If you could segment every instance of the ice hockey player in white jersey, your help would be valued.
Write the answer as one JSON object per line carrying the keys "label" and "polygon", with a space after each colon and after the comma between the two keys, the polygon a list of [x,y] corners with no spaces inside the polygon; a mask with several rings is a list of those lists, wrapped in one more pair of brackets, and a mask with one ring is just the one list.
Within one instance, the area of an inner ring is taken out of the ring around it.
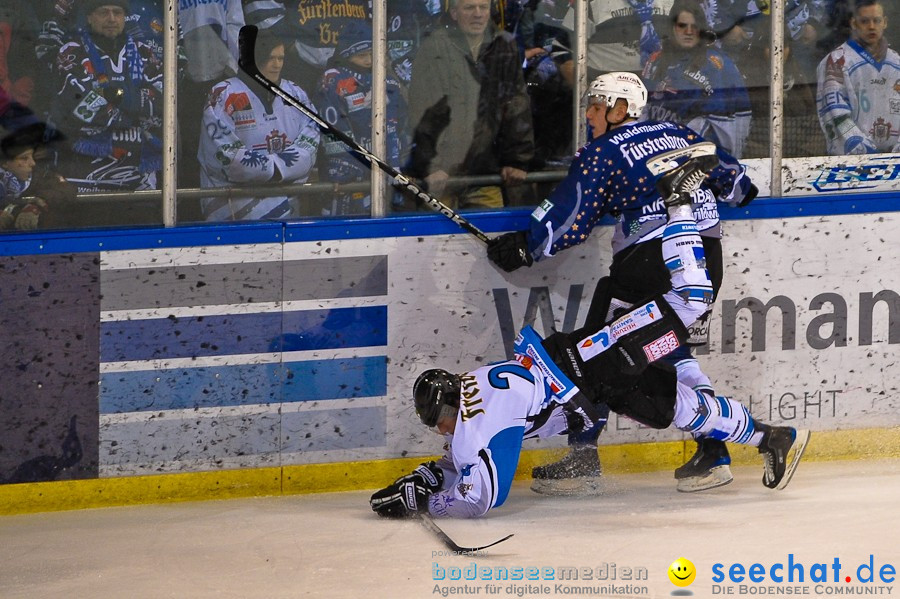
{"label": "ice hockey player in white jersey", "polygon": [[897,152],[900,148],[900,55],[888,47],[884,34],[887,24],[882,0],[860,0],[856,5],[851,22],[851,38],[824,58],[818,66],[817,104],[820,121],[826,139],[828,155],[863,154]]}
{"label": "ice hockey player in white jersey", "polygon": [[661,429],[672,425],[690,433],[708,435],[724,441],[757,446],[764,459],[763,484],[770,488],[783,489],[791,480],[809,437],[808,431],[769,426],[753,419],[743,405],[727,397],[715,397],[699,370],[691,368],[677,374],[650,365],[634,388],[598,396],[580,389],[599,389],[607,375],[621,367],[620,355],[627,355],[629,360],[640,362],[641,346],[651,344],[661,347],[686,336],[686,331],[666,301],[660,297],[636,307],[601,330],[587,336],[582,329],[570,335],[556,333],[544,341],[528,326],[516,339],[516,358],[458,375],[439,369],[426,370],[416,381],[413,390],[416,412],[422,422],[445,436],[445,454],[440,460],[427,462],[371,496],[370,507],[381,516],[394,518],[411,517],[421,510],[437,517],[474,518],[502,505],[508,497],[524,439],[569,433],[590,426],[597,402],[604,401],[615,410],[645,425]]}
{"label": "ice hockey player in white jersey", "polygon": [[[205,188],[242,186],[263,183],[304,183],[314,165],[320,138],[318,126],[306,116],[240,73],[213,87],[203,116],[198,157],[201,168],[201,186]],[[294,218],[301,215],[297,198],[279,196],[262,198],[204,198],[202,205],[205,218],[210,221],[228,221]],[[298,86],[280,76],[284,61],[284,41],[272,34],[262,34],[257,39],[256,53],[261,73],[303,104],[313,106],[306,93]]]}

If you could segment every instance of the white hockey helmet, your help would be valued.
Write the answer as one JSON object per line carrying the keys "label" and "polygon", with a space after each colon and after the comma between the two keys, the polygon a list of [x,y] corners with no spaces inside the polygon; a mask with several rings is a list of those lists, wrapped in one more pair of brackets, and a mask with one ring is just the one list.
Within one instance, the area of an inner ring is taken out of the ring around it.
{"label": "white hockey helmet", "polygon": [[639,76],[629,72],[611,72],[599,76],[593,80],[586,93],[588,99],[595,97],[604,99],[607,107],[611,109],[619,98],[624,99],[627,103],[627,113],[629,117],[638,118],[647,102],[648,96],[647,89]]}

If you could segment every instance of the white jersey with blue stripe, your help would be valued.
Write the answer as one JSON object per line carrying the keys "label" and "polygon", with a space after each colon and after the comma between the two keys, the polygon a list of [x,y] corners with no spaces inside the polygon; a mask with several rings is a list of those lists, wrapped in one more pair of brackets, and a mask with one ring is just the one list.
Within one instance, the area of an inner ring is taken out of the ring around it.
{"label": "white jersey with blue stripe", "polygon": [[546,437],[567,432],[567,423],[560,399],[551,390],[556,386],[535,361],[523,355],[517,355],[518,359],[489,365],[461,375],[461,400],[454,433],[446,436],[445,455],[437,462],[444,472],[444,488],[429,498],[429,512],[437,517],[473,518],[505,503],[515,474],[523,440],[527,438]]}

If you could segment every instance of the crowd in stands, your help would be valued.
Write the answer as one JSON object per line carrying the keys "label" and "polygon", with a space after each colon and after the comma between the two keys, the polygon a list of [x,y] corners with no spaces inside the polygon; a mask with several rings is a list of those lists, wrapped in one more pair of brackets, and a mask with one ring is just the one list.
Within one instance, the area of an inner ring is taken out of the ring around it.
{"label": "crowd in stands", "polygon": [[[337,140],[238,70],[238,31],[247,23],[261,29],[256,54],[260,71],[362,146],[372,146],[372,14],[369,0],[179,0],[179,34],[177,138],[179,188],[230,189],[315,182],[331,184],[330,191],[308,196],[212,193],[187,212],[188,220],[223,221],[370,214],[369,170]],[[574,7],[570,0],[386,0],[387,21],[385,161],[423,182],[431,194],[457,209],[493,208],[536,204],[546,191],[525,181],[528,172],[565,169],[572,156],[574,131],[582,116],[573,114]],[[0,13],[0,230],[20,230],[110,223],[122,215],[71,214],[75,195],[159,189],[163,152],[163,2],[156,0],[52,0],[3,4]],[[619,69],[641,74],[651,94],[644,118],[681,121],[739,158],[766,157],[769,149],[771,15],[769,0],[588,0],[588,77]],[[900,151],[900,35],[900,7],[886,0],[787,0],[784,33],[785,156],[849,155]],[[423,209],[398,190],[387,201],[392,212]],[[500,184],[480,183],[488,175]]]}

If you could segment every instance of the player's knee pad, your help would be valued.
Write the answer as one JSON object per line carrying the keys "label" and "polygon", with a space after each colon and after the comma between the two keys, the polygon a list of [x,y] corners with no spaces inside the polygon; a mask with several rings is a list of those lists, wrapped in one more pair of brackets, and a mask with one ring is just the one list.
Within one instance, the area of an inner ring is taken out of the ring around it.
{"label": "player's knee pad", "polygon": [[636,375],[642,373],[649,364],[665,357],[677,349],[685,345],[688,334],[683,324],[675,312],[663,297],[659,296],[648,301],[639,303],[629,311],[598,331],[588,331],[585,327],[569,335],[576,345],[579,364],[583,364],[584,377],[590,383],[611,381],[622,375]]}
{"label": "player's knee pad", "polygon": [[652,428],[659,429],[666,429],[672,424],[675,414],[677,377],[675,373],[655,366],[646,369],[636,385],[629,389],[608,389],[604,396],[611,410]]}

